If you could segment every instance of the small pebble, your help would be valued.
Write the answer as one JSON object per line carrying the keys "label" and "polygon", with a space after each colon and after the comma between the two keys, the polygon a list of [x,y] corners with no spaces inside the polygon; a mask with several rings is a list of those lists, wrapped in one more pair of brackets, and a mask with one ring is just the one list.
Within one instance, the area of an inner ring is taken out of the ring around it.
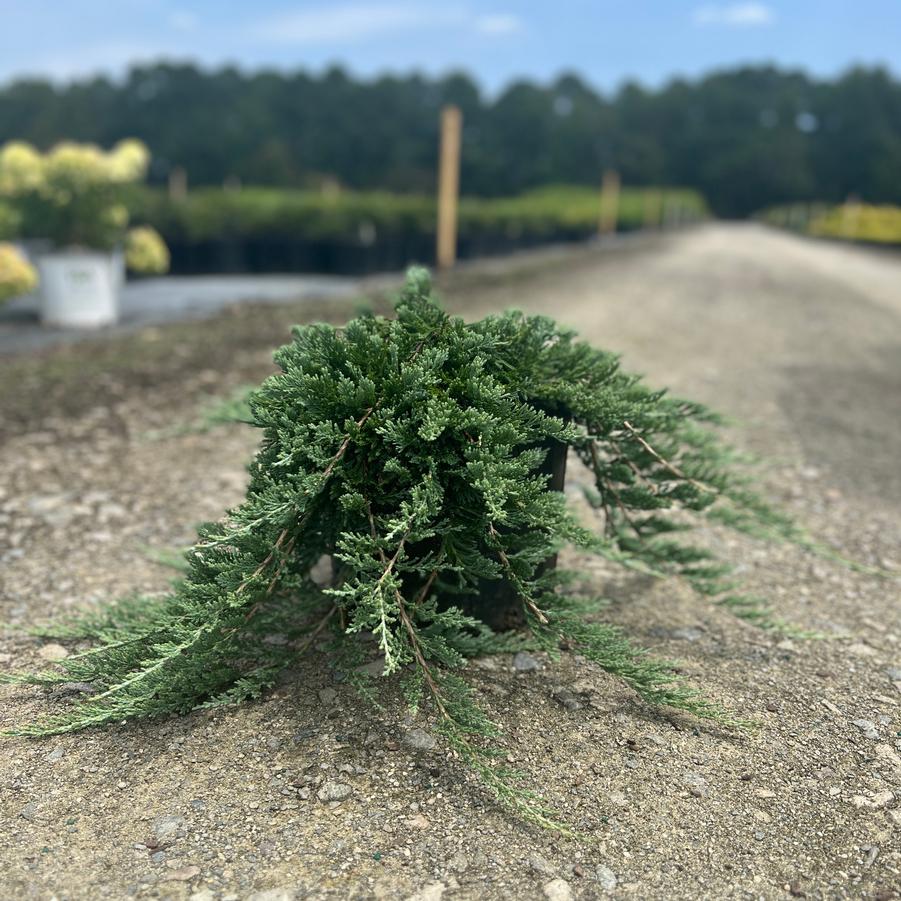
{"label": "small pebble", "polygon": [[405,733],[402,740],[405,745],[412,750],[421,751],[431,751],[436,747],[437,743],[436,739],[431,735],[422,729],[414,729]]}
{"label": "small pebble", "polygon": [[572,711],[580,710],[583,706],[573,692],[566,688],[558,688],[553,693],[553,698],[567,710]]}
{"label": "small pebble", "polygon": [[19,815],[25,819],[32,822],[36,819],[38,811],[37,803],[33,802],[29,802],[20,810]]}
{"label": "small pebble", "polygon": [[852,724],[858,728],[863,734],[865,738],[874,740],[879,738],[879,734],[873,722],[869,720],[861,719],[854,720]]}
{"label": "small pebble", "polygon": [[617,885],[617,878],[613,871],[605,865],[601,864],[596,868],[595,877],[603,890],[608,891],[613,891]]}
{"label": "small pebble", "polygon": [[692,796],[700,798],[706,798],[709,794],[709,786],[706,780],[700,774],[694,773],[688,773],[683,777],[683,781],[687,787]]}
{"label": "small pebble", "polygon": [[542,856],[536,853],[529,857],[529,867],[534,871],[545,876],[554,876],[557,870]]}
{"label": "small pebble", "polygon": [[159,843],[163,843],[172,842],[182,835],[183,835],[185,822],[182,817],[175,815],[163,815],[155,819],[152,826],[152,831],[153,835]]}
{"label": "small pebble", "polygon": [[703,631],[695,627],[676,628],[670,632],[671,639],[682,640],[690,642],[694,642],[700,640],[703,636]]}
{"label": "small pebble", "polygon": [[333,688],[323,688],[318,693],[320,701],[324,704],[331,705],[337,697],[337,691]]}
{"label": "small pebble", "polygon": [[516,653],[513,659],[513,667],[516,672],[530,672],[540,669],[540,662],[534,656],[524,650]]}
{"label": "small pebble", "polygon": [[49,661],[59,661],[67,658],[69,654],[65,647],[57,643],[51,643],[43,645],[39,650],[38,655],[43,659]]}
{"label": "small pebble", "polygon": [[544,896],[550,901],[572,901],[573,897],[572,887],[563,879],[557,878],[545,884],[542,889]]}
{"label": "small pebble", "polygon": [[329,781],[323,784],[317,793],[318,800],[325,802],[340,801],[345,799],[351,795],[353,790],[351,786],[347,784]]}

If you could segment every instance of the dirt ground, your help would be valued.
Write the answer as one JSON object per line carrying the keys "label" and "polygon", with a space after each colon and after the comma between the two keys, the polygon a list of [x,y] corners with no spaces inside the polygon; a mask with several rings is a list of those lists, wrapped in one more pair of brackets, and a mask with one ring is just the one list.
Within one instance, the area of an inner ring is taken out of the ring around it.
{"label": "dirt ground", "polygon": [[[609,617],[654,651],[682,660],[684,672],[711,695],[762,724],[754,735],[737,736],[643,707],[623,686],[573,655],[518,673],[507,656],[473,664],[472,679],[503,730],[509,759],[569,823],[592,837],[582,843],[528,827],[496,807],[441,746],[426,749],[427,716],[414,724],[374,714],[312,653],[264,700],[245,707],[38,741],[5,738],[0,757],[0,899],[188,898],[275,901],[298,898],[555,899],[896,898],[901,889],[901,258],[811,242],[750,226],[717,224],[610,252],[583,248],[470,269],[445,281],[447,304],[471,316],[509,305],[552,314],[598,344],[623,352],[626,366],[735,417],[729,434],[740,446],[768,459],[763,489],[823,541],[891,573],[887,579],[863,575],[792,548],[759,544],[712,530],[706,535],[784,619],[824,637],[807,641],[762,631],[693,595],[680,584],[631,577],[592,560],[571,558],[611,600]],[[138,335],[3,360],[0,370],[0,622],[23,623],[131,592],[164,590],[173,573],[147,552],[190,544],[194,525],[240,500],[255,436],[242,426],[192,430],[209,399],[264,376],[290,322],[314,315],[346,316],[351,306],[239,308],[206,323],[148,329]],[[19,634],[0,635],[0,668],[36,667],[55,651]],[[3,687],[0,726],[9,726],[65,700]]]}

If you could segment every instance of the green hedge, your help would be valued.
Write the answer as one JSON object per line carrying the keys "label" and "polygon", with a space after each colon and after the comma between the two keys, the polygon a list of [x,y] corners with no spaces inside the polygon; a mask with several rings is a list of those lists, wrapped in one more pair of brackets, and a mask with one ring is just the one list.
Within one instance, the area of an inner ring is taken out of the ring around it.
{"label": "green hedge", "polygon": [[[256,187],[239,190],[204,188],[191,191],[185,199],[175,202],[158,189],[141,191],[136,201],[136,218],[156,227],[167,239],[194,242],[230,238],[294,237],[299,240],[371,241],[377,237],[435,233],[436,205],[432,196],[342,191],[334,194]],[[562,233],[590,233],[596,229],[599,212],[599,192],[593,189],[570,186],[553,186],[510,198],[487,199],[462,197],[459,212],[460,238],[490,234],[551,238]],[[699,194],[688,189],[624,189],[621,194],[619,228],[624,231],[642,226],[649,192],[662,197],[663,216],[667,221],[688,222],[707,216],[707,206]]]}

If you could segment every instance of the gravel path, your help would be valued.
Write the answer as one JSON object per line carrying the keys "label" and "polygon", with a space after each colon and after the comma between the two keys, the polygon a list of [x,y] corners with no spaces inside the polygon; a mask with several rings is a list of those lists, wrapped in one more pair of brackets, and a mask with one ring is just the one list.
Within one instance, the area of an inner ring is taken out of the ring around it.
{"label": "gravel path", "polygon": [[[609,616],[654,650],[681,660],[684,673],[715,697],[761,722],[759,733],[740,738],[646,709],[629,691],[572,655],[557,662],[490,659],[472,667],[481,698],[504,728],[509,759],[568,821],[594,837],[585,845],[524,826],[494,807],[439,745],[430,749],[428,718],[403,723],[367,710],[314,653],[261,702],[241,708],[36,742],[5,738],[0,770],[0,896],[42,899],[192,898],[267,901],[296,898],[539,899],[895,898],[901,890],[901,473],[901,263],[885,256],[809,242],[750,226],[715,225],[609,254],[584,249],[463,272],[444,281],[448,304],[472,316],[509,304],[554,315],[599,344],[622,351],[627,366],[734,415],[733,440],[770,461],[764,488],[821,539],[897,575],[884,580],[858,574],[790,548],[761,545],[712,530],[703,537],[740,566],[748,583],[793,624],[823,633],[821,640],[787,639],[752,628],[672,582],[648,582],[590,560],[570,557],[611,600]],[[0,362],[0,620],[23,622],[129,592],[163,590],[172,574],[146,553],[187,544],[194,524],[239,501],[255,438],[240,426],[192,430],[209,399],[267,374],[271,350],[300,316],[346,317],[350,305],[338,300],[317,309],[304,305],[234,309],[206,322],[146,329],[124,337]],[[40,694],[1,688],[0,726],[39,713],[49,702]],[[39,643],[14,635],[0,638],[0,667],[41,664]]]}
{"label": "gravel path", "polygon": [[[107,334],[118,335],[148,326],[209,317],[235,302],[256,303],[286,303],[302,299],[347,299],[360,293],[360,280],[334,276],[274,275],[249,276],[167,276],[128,282],[122,289],[120,300],[120,323],[106,330]],[[20,353],[90,339],[91,333],[83,330],[42,327],[39,322],[39,300],[35,294],[0,306],[0,354]]]}

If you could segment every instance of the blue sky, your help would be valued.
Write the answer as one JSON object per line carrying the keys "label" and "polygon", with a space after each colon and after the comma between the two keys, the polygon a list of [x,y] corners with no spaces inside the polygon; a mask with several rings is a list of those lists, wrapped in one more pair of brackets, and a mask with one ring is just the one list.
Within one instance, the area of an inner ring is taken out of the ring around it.
{"label": "blue sky", "polygon": [[610,89],[629,77],[653,86],[674,75],[692,75],[737,63],[771,61],[829,76],[854,63],[882,63],[901,73],[901,0],[505,0],[332,0],[288,3],[281,0],[196,0],[0,0],[0,82],[28,73],[61,79],[98,72],[120,74],[130,62],[159,59],[192,59],[209,66],[230,62],[246,67],[308,68],[314,71],[336,61],[361,75],[418,70],[434,74],[463,67],[492,92],[520,75],[545,80],[564,70],[576,71],[601,88]]}

